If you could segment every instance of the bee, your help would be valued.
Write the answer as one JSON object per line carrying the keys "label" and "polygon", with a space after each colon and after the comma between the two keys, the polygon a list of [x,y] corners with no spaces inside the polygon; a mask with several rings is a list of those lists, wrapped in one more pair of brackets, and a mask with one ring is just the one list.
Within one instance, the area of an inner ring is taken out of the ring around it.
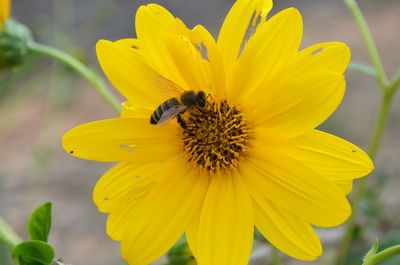
{"label": "bee", "polygon": [[175,117],[177,117],[177,121],[180,126],[184,129],[187,127],[184,121],[181,116],[186,110],[195,107],[201,109],[205,107],[207,102],[206,95],[204,91],[198,91],[197,93],[193,91],[186,91],[180,96],[180,101],[175,97],[167,100],[157,107],[156,109],[152,114],[150,118],[150,123],[154,125],[162,125],[166,123]]}

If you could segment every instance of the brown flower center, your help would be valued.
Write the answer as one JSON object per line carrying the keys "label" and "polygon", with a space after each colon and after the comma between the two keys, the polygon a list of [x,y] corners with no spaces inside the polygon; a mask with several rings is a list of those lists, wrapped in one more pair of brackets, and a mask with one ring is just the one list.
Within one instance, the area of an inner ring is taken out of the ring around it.
{"label": "brown flower center", "polygon": [[201,110],[194,110],[189,112],[189,115],[185,122],[186,126],[183,132],[183,137],[184,149],[187,155],[187,159],[201,168],[201,170],[219,174],[223,170],[228,170],[237,167],[243,153],[248,148],[249,134],[249,127],[237,107],[231,106],[225,101],[217,102],[212,101],[208,102],[205,108]]}

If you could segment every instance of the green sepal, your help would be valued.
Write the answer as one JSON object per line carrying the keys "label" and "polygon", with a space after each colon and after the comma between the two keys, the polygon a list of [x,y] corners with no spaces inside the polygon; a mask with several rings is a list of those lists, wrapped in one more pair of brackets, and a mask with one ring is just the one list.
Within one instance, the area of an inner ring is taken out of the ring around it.
{"label": "green sepal", "polygon": [[20,265],[50,265],[54,258],[55,254],[53,248],[48,244],[42,241],[34,240],[29,240],[31,241],[26,241],[19,244],[12,249],[11,254],[12,258]]}
{"label": "green sepal", "polygon": [[168,263],[165,265],[193,265],[197,264],[197,263],[187,244],[186,240],[182,237],[169,251],[167,254]]}
{"label": "green sepal", "polygon": [[27,228],[29,235],[31,240],[38,240],[46,242],[48,241],[48,237],[51,227],[51,209],[52,205],[50,201],[38,207],[32,214],[28,221]]}
{"label": "green sepal", "polygon": [[376,239],[374,243],[370,249],[369,250],[364,257],[363,262],[363,264],[367,264],[373,259],[377,252],[379,247],[379,241]]}

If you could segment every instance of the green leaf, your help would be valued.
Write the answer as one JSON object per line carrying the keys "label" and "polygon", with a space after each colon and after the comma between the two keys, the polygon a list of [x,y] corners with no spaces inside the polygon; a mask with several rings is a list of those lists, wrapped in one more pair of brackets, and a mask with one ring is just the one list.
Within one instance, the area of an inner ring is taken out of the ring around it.
{"label": "green leaf", "polygon": [[50,265],[54,258],[55,254],[53,248],[48,244],[44,242],[36,240],[30,240],[19,244],[12,249],[11,254],[12,258],[16,261],[21,265]]}
{"label": "green leaf", "polygon": [[27,227],[29,235],[31,240],[38,240],[46,242],[48,241],[48,237],[51,227],[51,206],[52,206],[51,202],[48,202],[43,205],[38,207],[32,214],[28,222]]}

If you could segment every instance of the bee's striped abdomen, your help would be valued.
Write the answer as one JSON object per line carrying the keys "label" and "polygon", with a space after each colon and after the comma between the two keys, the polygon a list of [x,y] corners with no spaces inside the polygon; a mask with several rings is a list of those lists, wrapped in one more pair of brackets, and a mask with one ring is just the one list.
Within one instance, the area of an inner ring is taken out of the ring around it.
{"label": "bee's striped abdomen", "polygon": [[151,116],[150,121],[151,124],[157,124],[161,118],[162,114],[174,106],[179,105],[179,101],[175,98],[172,98],[159,105],[157,108],[153,113]]}

